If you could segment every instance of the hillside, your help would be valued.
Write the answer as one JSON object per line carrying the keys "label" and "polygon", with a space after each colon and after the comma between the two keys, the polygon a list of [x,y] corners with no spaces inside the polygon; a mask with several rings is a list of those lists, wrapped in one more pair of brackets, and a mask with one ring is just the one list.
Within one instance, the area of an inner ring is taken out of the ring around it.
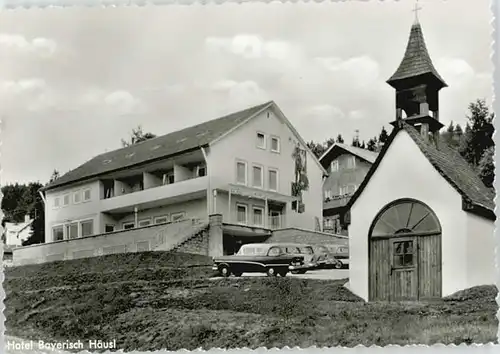
{"label": "hillside", "polygon": [[212,274],[210,257],[164,252],[143,253],[115,255],[6,269],[6,334],[29,339],[60,340],[73,339],[89,339],[116,340],[119,349],[148,351],[166,348],[171,350],[219,347],[302,346],[336,346],[406,344],[419,343],[423,344],[472,342],[483,343],[496,340],[497,326],[495,297],[497,292],[495,287],[478,287],[432,304],[412,303],[365,303],[342,287],[346,280],[328,281],[292,278],[249,277],[222,279],[209,279]]}

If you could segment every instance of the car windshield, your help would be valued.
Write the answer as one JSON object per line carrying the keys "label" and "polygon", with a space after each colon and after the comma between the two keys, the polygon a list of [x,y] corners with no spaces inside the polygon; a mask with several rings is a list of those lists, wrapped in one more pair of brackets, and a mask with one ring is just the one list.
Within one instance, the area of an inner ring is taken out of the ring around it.
{"label": "car windshield", "polygon": [[312,254],[314,253],[312,247],[302,247],[301,249],[301,253],[302,252],[306,254]]}
{"label": "car windshield", "polygon": [[268,248],[269,247],[263,246],[242,246],[238,252],[237,254],[240,255],[266,255]]}

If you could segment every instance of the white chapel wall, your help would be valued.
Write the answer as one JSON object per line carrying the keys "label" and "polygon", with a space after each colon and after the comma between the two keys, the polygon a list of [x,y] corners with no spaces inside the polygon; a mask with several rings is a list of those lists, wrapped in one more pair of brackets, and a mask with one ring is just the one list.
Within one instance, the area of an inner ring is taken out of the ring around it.
{"label": "white chapel wall", "polygon": [[369,183],[351,209],[351,223],[349,227],[350,263],[349,286],[352,291],[366,300],[368,299],[368,232],[374,218],[383,207],[392,201],[403,198],[414,198],[428,205],[437,214],[443,230],[442,241],[442,262],[443,296],[450,294],[467,286],[467,274],[465,261],[467,244],[466,240],[467,220],[463,215],[461,197],[435,169],[423,154],[411,138],[405,131],[401,131],[395,138]]}
{"label": "white chapel wall", "polygon": [[495,227],[494,222],[479,216],[470,213],[466,213],[467,227],[467,283],[466,287],[470,287],[478,285],[491,284],[496,284],[497,280],[496,260],[494,251],[497,246],[494,233]]}

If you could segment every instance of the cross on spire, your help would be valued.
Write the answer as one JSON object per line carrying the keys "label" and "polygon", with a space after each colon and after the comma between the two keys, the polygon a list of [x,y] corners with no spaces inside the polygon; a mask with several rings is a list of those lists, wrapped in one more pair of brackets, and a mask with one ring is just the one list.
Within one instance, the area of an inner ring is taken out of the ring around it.
{"label": "cross on spire", "polygon": [[414,8],[414,9],[411,11],[415,13],[415,23],[416,23],[420,22],[418,20],[418,11],[422,9],[422,7],[419,7],[418,2],[418,0],[416,0]]}

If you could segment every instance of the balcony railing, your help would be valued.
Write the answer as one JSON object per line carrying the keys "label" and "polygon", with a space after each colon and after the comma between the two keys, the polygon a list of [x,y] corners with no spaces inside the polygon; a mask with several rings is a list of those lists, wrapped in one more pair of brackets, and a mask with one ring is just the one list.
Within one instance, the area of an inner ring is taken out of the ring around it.
{"label": "balcony railing", "polygon": [[238,213],[233,213],[233,214],[228,222],[244,226],[265,228],[273,230],[285,227],[286,223],[285,222],[285,215],[268,216],[266,221],[268,223],[264,223],[264,217],[249,217],[242,214],[238,215]]}
{"label": "balcony railing", "polygon": [[116,196],[102,200],[102,211],[110,211],[124,207],[158,201],[169,198],[183,195],[202,191],[207,189],[208,183],[208,177],[202,177],[192,178],[171,184],[161,185],[163,186],[149,188],[131,193]]}

